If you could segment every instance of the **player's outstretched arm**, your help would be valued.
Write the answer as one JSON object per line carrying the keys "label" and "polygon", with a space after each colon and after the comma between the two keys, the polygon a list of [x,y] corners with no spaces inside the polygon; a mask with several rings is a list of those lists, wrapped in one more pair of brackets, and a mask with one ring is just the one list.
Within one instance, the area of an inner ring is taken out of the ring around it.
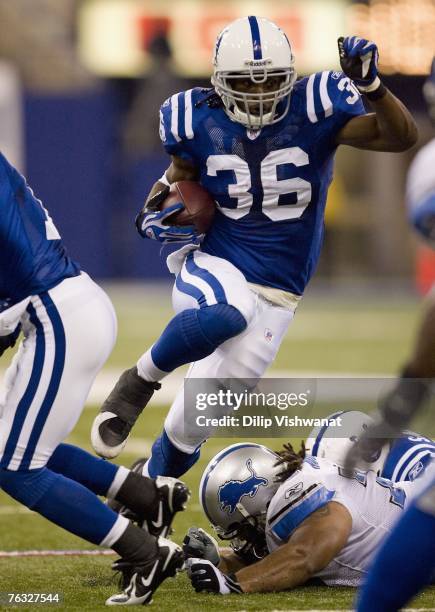
{"label": "player's outstretched arm", "polygon": [[405,151],[414,145],[418,138],[418,131],[414,119],[406,108],[382,83],[378,74],[378,50],[374,42],[355,37],[339,38],[338,43],[341,67],[346,75],[352,79],[360,92],[365,94],[372,106],[374,113],[353,118],[341,129],[336,138],[336,143],[349,145],[358,148],[378,151],[395,152]]}
{"label": "player's outstretched arm", "polygon": [[192,558],[187,561],[188,573],[193,586],[197,592],[205,591],[219,593],[224,595],[232,593],[249,593],[279,591],[294,588],[305,583],[330,563],[345,545],[349,537],[352,526],[352,520],[347,508],[336,502],[331,502],[310,515],[293,533],[288,542],[260,561],[232,573],[225,573],[220,564],[218,569],[210,561]]}
{"label": "player's outstretched arm", "polygon": [[260,561],[239,571],[235,575],[243,592],[248,593],[258,592],[277,591],[296,587],[305,583],[322,569],[327,566],[346,544],[352,528],[352,521],[350,513],[344,506],[336,502],[330,502],[304,520],[291,536],[288,542]]}

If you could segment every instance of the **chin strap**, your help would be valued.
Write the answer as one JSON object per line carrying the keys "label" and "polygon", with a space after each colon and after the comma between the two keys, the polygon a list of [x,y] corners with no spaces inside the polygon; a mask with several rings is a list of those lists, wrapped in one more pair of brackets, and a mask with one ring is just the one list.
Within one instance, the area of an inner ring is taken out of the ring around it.
{"label": "chin strap", "polygon": [[242,515],[251,525],[256,526],[256,522],[254,518],[247,511],[244,507],[241,502],[236,503],[236,508]]}

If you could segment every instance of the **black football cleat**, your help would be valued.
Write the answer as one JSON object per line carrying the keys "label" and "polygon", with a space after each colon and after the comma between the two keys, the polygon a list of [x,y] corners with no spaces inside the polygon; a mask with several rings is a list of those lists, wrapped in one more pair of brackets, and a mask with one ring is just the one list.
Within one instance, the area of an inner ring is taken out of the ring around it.
{"label": "black football cleat", "polygon": [[143,410],[150,400],[155,390],[161,389],[160,383],[146,381],[138,375],[136,365],[122,374],[109,396],[104,402],[92,425],[91,436],[91,443],[96,453],[101,457],[111,459],[117,456],[124,448],[132,428]]}
{"label": "black football cleat", "polygon": [[157,556],[153,561],[140,565],[136,565],[128,562],[122,559],[115,561],[111,567],[116,571],[121,572],[121,587],[124,592],[112,596],[106,600],[106,605],[112,606],[119,605],[145,605],[151,603],[154,592],[166,578],[175,576],[177,572],[184,568],[184,562],[183,553],[181,547],[169,540],[162,538],[158,538],[158,545],[159,548]]}
{"label": "black football cleat", "polygon": [[188,501],[190,497],[190,491],[186,485],[181,481],[175,478],[170,477],[158,476],[155,481],[159,497],[159,502],[157,515],[151,519],[146,516],[142,521],[142,528],[147,530],[150,534],[156,537],[167,537],[171,531],[171,525],[176,513],[185,510]]}
{"label": "black football cleat", "polygon": [[[171,525],[176,513],[185,510],[188,501],[190,497],[190,492],[187,486],[181,481],[175,478],[169,477],[158,476],[155,480],[159,500],[156,515],[151,518],[145,515],[140,515],[131,511],[127,506],[122,504],[114,499],[108,499],[107,504],[115,511],[136,523],[155,537],[165,537],[170,533]],[[143,458],[135,461],[131,467],[132,471],[142,475],[142,471],[147,459]]]}

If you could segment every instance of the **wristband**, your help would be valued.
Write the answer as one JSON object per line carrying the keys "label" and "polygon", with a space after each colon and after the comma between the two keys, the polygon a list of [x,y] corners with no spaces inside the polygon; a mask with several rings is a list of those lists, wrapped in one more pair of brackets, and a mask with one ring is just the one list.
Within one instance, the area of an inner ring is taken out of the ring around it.
{"label": "wristband", "polygon": [[378,78],[379,83],[373,90],[371,87],[365,90],[364,88],[359,87],[360,92],[366,96],[369,101],[376,101],[384,97],[388,90]]}

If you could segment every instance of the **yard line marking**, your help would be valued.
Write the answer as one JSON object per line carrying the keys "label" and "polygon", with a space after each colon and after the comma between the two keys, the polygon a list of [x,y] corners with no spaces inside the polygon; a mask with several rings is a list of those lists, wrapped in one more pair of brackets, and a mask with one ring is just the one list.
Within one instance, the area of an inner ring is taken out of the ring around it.
{"label": "yard line marking", "polygon": [[71,549],[73,550],[38,550],[16,551],[0,551],[0,558],[33,557],[67,556],[109,556],[117,554],[113,551],[108,549],[78,550]]}
{"label": "yard line marking", "polygon": [[[372,393],[364,383],[364,379],[386,379],[391,378],[392,374],[380,373],[305,371],[273,369],[267,372],[267,378],[331,379],[340,379],[344,378],[363,379],[361,389],[352,385],[353,392],[344,390],[346,399],[358,399],[363,398],[369,400],[376,396],[377,386],[376,382],[372,383],[374,387]],[[107,397],[122,373],[122,369],[112,368],[105,368],[98,375],[92,387],[85,406],[101,404]],[[151,398],[149,405],[154,406],[165,406],[171,404],[182,385],[186,369],[170,373],[165,379],[162,389]],[[338,387],[333,394],[327,387],[325,397],[326,401],[340,399],[342,394]],[[0,368],[0,397],[4,393],[3,382],[5,369]]]}

